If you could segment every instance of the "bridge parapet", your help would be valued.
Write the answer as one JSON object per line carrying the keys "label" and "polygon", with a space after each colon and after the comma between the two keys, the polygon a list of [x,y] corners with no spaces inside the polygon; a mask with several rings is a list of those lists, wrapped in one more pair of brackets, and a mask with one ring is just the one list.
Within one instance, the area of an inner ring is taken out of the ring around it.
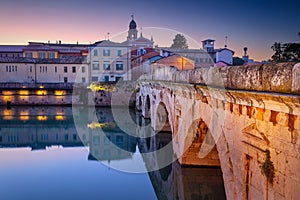
{"label": "bridge parapet", "polygon": [[212,87],[218,87],[235,90],[246,90],[253,91],[270,92],[300,95],[300,63],[289,62],[287,63],[276,63],[252,65],[236,66],[221,67],[201,68],[192,70],[178,71],[176,68],[164,66],[153,68],[151,74],[144,74],[141,78],[141,80],[148,81],[163,81],[204,85]]}

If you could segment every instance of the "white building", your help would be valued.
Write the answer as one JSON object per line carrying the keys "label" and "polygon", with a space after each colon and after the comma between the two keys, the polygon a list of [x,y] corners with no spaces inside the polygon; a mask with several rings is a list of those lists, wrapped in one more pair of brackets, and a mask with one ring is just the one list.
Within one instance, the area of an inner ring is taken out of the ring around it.
{"label": "white building", "polygon": [[231,50],[226,48],[221,48],[216,51],[216,58],[215,62],[216,64],[220,62],[226,63],[228,65],[233,65],[233,59],[234,51]]}
{"label": "white building", "polygon": [[72,56],[68,57],[64,57],[56,59],[52,59],[18,58],[0,58],[0,63],[1,83],[75,83],[75,82],[79,83],[88,84],[89,80],[88,73],[88,66],[85,61],[84,57],[77,57]]}
{"label": "white building", "polygon": [[131,50],[130,46],[120,43],[113,42],[109,40],[103,40],[96,43],[89,48],[88,62],[91,70],[90,79],[91,82],[112,82],[117,81],[122,78],[124,80],[131,80],[130,68]]}

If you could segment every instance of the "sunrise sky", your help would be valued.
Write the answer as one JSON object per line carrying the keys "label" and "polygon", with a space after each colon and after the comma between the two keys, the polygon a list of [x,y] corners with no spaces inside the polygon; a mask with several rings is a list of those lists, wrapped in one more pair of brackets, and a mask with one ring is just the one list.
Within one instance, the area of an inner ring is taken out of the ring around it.
{"label": "sunrise sky", "polygon": [[98,1],[92,0],[54,0],[50,1],[32,0],[0,0],[0,17],[1,21],[0,36],[0,44],[25,44],[29,41],[54,42],[60,40],[64,43],[91,43],[104,39],[109,31],[112,41],[114,36],[128,30],[128,25],[130,21],[130,16],[133,12],[139,29],[144,26],[143,31],[148,38],[146,27],[159,27],[157,30],[168,29],[170,35],[163,39],[157,33],[154,37],[154,42],[160,46],[170,46],[174,37],[177,32],[184,33],[199,43],[203,40],[209,38],[216,40],[216,47],[224,47],[225,36],[228,36],[228,48],[235,50],[235,56],[243,56],[243,47],[247,46],[250,57],[258,61],[269,59],[273,53],[270,47],[275,42],[299,42],[300,38],[297,34],[300,30],[299,10],[300,4],[298,0],[247,0],[241,1],[225,0],[203,1],[187,0],[183,1],[157,0],[148,1],[136,0],[127,1],[123,0]]}

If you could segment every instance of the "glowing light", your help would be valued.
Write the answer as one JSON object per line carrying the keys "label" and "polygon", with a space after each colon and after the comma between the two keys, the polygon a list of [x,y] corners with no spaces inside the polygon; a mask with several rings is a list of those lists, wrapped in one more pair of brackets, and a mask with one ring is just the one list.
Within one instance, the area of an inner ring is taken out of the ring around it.
{"label": "glowing light", "polygon": [[2,91],[2,94],[6,96],[8,96],[12,95],[12,91]]}
{"label": "glowing light", "polygon": [[27,115],[22,116],[18,117],[21,119],[19,120],[25,121],[29,120],[29,116]]}
{"label": "glowing light", "polygon": [[29,112],[27,111],[21,111],[20,114],[20,118],[19,116],[20,120],[25,121],[29,120]]}
{"label": "glowing light", "polygon": [[62,96],[66,93],[62,90],[56,90],[55,93],[56,96]]}
{"label": "glowing light", "polygon": [[45,90],[39,90],[35,93],[38,95],[47,95],[47,91]]}
{"label": "glowing light", "polygon": [[56,115],[55,118],[56,120],[60,121],[65,119],[65,116],[61,115]]}
{"label": "glowing light", "polygon": [[21,96],[28,96],[29,95],[29,91],[27,90],[20,90],[19,93]]}
{"label": "glowing light", "polygon": [[87,125],[89,129],[90,128],[92,129],[101,128],[115,128],[116,126],[114,122],[101,123],[93,122]]}
{"label": "glowing light", "polygon": [[3,111],[3,116],[4,114],[3,119],[6,120],[12,120],[13,118],[13,114],[12,110],[6,109]]}
{"label": "glowing light", "polygon": [[37,120],[42,121],[46,121],[47,120],[47,116],[43,115],[39,115],[38,117],[37,115]]}
{"label": "glowing light", "polygon": [[41,89],[45,87],[41,85],[41,86],[38,87],[41,88]]}
{"label": "glowing light", "polygon": [[26,86],[22,86],[22,88],[26,88]]}

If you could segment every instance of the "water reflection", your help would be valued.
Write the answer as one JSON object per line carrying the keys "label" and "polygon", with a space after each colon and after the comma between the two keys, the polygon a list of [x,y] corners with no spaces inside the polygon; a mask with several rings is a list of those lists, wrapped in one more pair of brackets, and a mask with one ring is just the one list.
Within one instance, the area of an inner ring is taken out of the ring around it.
{"label": "water reflection", "polygon": [[[89,150],[84,160],[94,161],[88,163],[98,163],[101,161],[106,161],[110,167],[115,162],[121,165],[127,165],[132,168],[137,166],[148,169],[153,169],[153,165],[162,169],[156,171],[152,171],[147,174],[152,182],[145,185],[137,183],[128,184],[127,187],[132,187],[144,191],[146,187],[151,188],[152,192],[144,192],[145,197],[139,196],[131,196],[127,194],[132,199],[164,199],[225,199],[225,194],[222,179],[222,174],[220,169],[212,168],[192,168],[182,167],[176,162],[172,163],[173,157],[172,147],[168,149],[162,154],[157,154],[156,150],[165,147],[172,139],[172,135],[168,132],[154,133],[150,126],[147,126],[150,122],[131,112],[133,119],[137,119],[137,124],[143,125],[136,132],[136,134],[145,138],[141,139],[124,133],[115,123],[110,108],[87,109],[77,110],[83,119],[75,128],[72,107],[0,107],[0,148],[5,149],[22,149],[18,153],[21,157],[26,154],[28,156],[23,147],[28,147],[32,150],[45,150],[49,152],[49,147],[58,146],[66,149],[70,149],[74,156],[83,156],[83,154],[78,154],[75,149],[86,147]],[[97,169],[81,168],[79,173],[90,173],[89,180],[94,178],[99,175]],[[126,181],[126,185],[131,178],[125,178],[120,175],[124,173],[118,173],[119,175],[112,177],[117,181]],[[68,177],[60,181],[67,184],[77,184],[72,182],[72,178]],[[6,175],[0,174],[0,180],[8,180],[4,178],[11,172],[7,171]],[[91,112],[95,112],[97,119],[92,119],[89,117]],[[0,161],[2,167],[5,167],[5,159],[1,156]],[[28,176],[36,177],[36,171],[30,171]],[[62,168],[59,164],[57,169],[68,172],[67,167]],[[76,161],[76,166],[83,166],[82,161]],[[93,185],[97,184],[101,177],[97,177],[94,181]],[[51,195],[51,191],[44,191],[44,196]],[[45,154],[43,159],[50,159],[51,155]],[[10,188],[3,185],[4,189],[13,192]],[[89,188],[91,184],[86,184],[81,187]],[[103,190],[102,197],[109,197]],[[143,153],[148,152],[153,152],[142,156],[139,152]],[[51,171],[48,170],[46,176],[51,176]],[[9,154],[0,150],[1,155]],[[138,176],[127,174],[134,179]],[[76,197],[69,196],[70,199],[76,199]],[[149,180],[144,176],[144,182]],[[165,165],[165,161],[172,164]],[[67,156],[62,153],[62,157]],[[75,167],[70,165],[70,169]],[[127,192],[132,192],[129,188]],[[156,197],[153,196],[155,191]],[[47,169],[51,167],[46,166]]]}

